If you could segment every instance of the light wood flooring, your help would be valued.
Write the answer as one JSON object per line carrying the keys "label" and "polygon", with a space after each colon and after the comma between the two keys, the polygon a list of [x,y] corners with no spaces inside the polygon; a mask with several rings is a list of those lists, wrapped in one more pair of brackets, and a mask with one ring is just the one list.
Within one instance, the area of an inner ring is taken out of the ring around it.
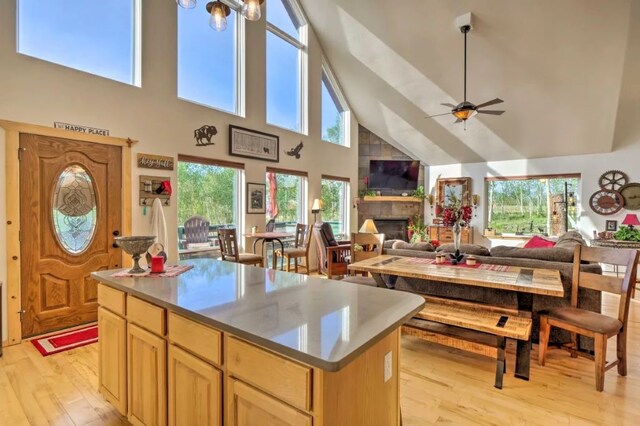
{"label": "light wood flooring", "polygon": [[[631,307],[628,351],[630,356],[627,377],[619,377],[614,369],[606,374],[604,393],[595,392],[593,363],[583,359],[572,359],[565,351],[551,350],[545,367],[537,366],[537,347],[534,351],[530,383],[513,378],[514,352],[513,347],[508,355],[508,372],[505,376],[504,389],[499,391],[493,387],[495,362],[487,358],[446,348],[407,336],[403,337],[401,360],[402,409],[404,425],[450,424],[571,425],[599,424],[610,425],[640,425],[640,301],[635,300]],[[6,348],[0,361],[0,425],[114,425],[127,424],[97,392],[97,345],[91,345],[43,358],[29,342]],[[605,295],[603,311],[612,315],[616,308],[617,298]],[[611,339],[609,350],[609,360],[613,359],[615,352],[615,340]]]}

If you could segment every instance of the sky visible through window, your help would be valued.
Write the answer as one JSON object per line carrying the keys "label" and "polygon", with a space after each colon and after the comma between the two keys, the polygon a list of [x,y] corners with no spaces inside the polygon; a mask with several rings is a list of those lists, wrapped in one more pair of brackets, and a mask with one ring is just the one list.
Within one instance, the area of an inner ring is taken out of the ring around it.
{"label": "sky visible through window", "polygon": [[184,9],[178,6],[178,97],[215,108],[234,113],[236,112],[236,55],[235,51],[236,29],[236,12],[232,11],[227,18],[227,27],[225,31],[217,32],[209,26],[209,15],[206,11],[206,2],[198,2],[196,9]]}
{"label": "sky visible through window", "polygon": [[18,51],[24,54],[129,84],[134,84],[134,0],[111,0],[97,4],[91,1],[74,2],[64,7],[60,1],[52,0],[20,0],[18,7]]}
{"label": "sky visible through window", "polygon": [[333,97],[327,85],[325,76],[323,72],[322,87],[322,110],[321,114],[322,136],[323,140],[342,145],[344,144],[344,128],[343,115],[336,100]]}
{"label": "sky visible through window", "polygon": [[[301,85],[300,78],[299,57],[300,53],[298,48],[267,30],[267,97],[267,122],[277,126],[296,131],[300,131],[302,126],[300,108],[300,89]],[[280,0],[267,1],[267,17],[268,21],[297,40],[299,36],[297,27],[289,13]]]}

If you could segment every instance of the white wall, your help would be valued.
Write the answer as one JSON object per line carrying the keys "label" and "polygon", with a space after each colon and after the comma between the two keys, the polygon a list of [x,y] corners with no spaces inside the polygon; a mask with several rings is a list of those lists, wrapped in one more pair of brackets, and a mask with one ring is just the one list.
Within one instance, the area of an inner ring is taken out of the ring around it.
{"label": "white wall", "polygon": [[[147,169],[138,169],[135,164],[136,152],[142,152],[176,157],[178,153],[236,161],[245,163],[246,182],[264,182],[266,166],[277,164],[228,156],[228,125],[233,124],[280,136],[280,161],[276,167],[307,171],[309,175],[308,211],[313,198],[320,198],[320,175],[325,174],[349,177],[352,183],[352,194],[357,192],[357,120],[352,116],[350,131],[353,149],[320,141],[321,81],[321,48],[313,31],[309,31],[309,137],[265,124],[265,20],[246,23],[247,52],[246,63],[246,119],[176,99],[176,50],[176,6],[174,1],[144,1],[142,15],[142,88],[137,88],[25,56],[16,53],[16,1],[0,0],[0,119],[51,126],[58,121],[109,129],[112,136],[125,137],[140,141],[133,148],[132,168],[133,174],[133,232],[139,234],[149,231],[149,216],[143,216],[136,197],[138,175],[170,175],[176,189],[176,172],[157,172]],[[3,181],[0,185],[0,280],[6,282],[4,174],[0,173]],[[219,131],[214,146],[194,147],[193,130],[205,124],[215,125]],[[177,248],[177,212],[175,196],[170,207],[165,207],[165,215],[170,233],[170,253],[174,259]],[[245,215],[245,230],[254,225],[264,227],[264,215]],[[305,142],[300,161],[283,154],[285,150],[296,146],[301,141]],[[356,226],[356,211],[351,206],[351,223]],[[4,145],[0,145],[0,164],[4,164]],[[309,212],[309,224],[313,217]]]}
{"label": "white wall", "polygon": [[[586,238],[591,238],[593,230],[603,231],[605,227],[605,221],[609,219],[621,221],[629,211],[622,209],[619,213],[609,216],[601,216],[592,211],[588,205],[590,196],[599,189],[598,180],[601,174],[612,169],[618,169],[626,172],[632,182],[640,182],[640,170],[638,166],[640,158],[640,143],[636,143],[607,154],[559,157],[528,160],[518,160],[483,163],[460,164],[443,166],[431,166],[429,174],[429,188],[434,188],[437,178],[457,177],[462,176],[472,178],[472,193],[481,195],[481,199],[477,214],[471,223],[475,228],[475,243],[490,246],[490,241],[481,235],[485,226],[486,202],[486,196],[485,177],[499,177],[546,174],[571,173],[581,173],[581,183],[577,193],[578,209],[578,224],[577,228]],[[499,244],[510,244],[502,240]]]}

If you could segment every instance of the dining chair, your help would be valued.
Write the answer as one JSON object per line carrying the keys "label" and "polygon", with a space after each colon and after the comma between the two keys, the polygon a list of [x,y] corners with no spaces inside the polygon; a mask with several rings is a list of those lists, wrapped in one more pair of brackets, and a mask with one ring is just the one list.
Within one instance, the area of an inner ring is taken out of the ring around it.
{"label": "dining chair", "polygon": [[[618,375],[627,376],[627,355],[626,351],[628,318],[631,295],[635,284],[639,254],[637,250],[586,247],[578,245],[575,250],[573,264],[573,279],[571,291],[571,306],[555,308],[540,312],[539,363],[544,367],[551,327],[558,327],[571,332],[571,343],[569,347],[572,357],[582,356],[595,360],[596,389],[601,392],[604,387],[604,377],[607,370],[617,365]],[[578,293],[581,288],[616,294],[620,296],[617,318],[582,309],[577,305]],[[623,279],[581,271],[580,265],[584,262],[604,263],[627,267]],[[577,334],[594,339],[594,356],[578,350]],[[617,336],[617,359],[609,364],[606,362],[608,338]]]}
{"label": "dining chair", "polygon": [[[294,272],[298,273],[301,266],[305,269],[304,273],[308,275],[310,266],[309,257],[310,246],[312,233],[309,225],[301,224],[297,224],[296,227],[294,247],[286,247],[283,252],[280,248],[275,251],[275,254],[278,258],[283,257],[286,272],[290,272],[291,262],[292,258],[294,261]],[[301,258],[305,258],[304,265],[300,265],[298,261]]]}
{"label": "dining chair", "polygon": [[240,253],[238,249],[236,229],[232,228],[230,229],[218,229],[218,237],[222,260],[244,264],[260,266],[264,266],[264,257],[260,255],[251,253]]}

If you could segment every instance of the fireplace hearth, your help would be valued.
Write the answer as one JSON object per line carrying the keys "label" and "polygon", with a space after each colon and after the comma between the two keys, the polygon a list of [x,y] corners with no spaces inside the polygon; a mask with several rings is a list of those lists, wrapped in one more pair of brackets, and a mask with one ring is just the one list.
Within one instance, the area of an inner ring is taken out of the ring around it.
{"label": "fireplace hearth", "polygon": [[408,232],[409,218],[373,218],[374,222],[379,233],[385,234],[385,240],[398,239],[408,241]]}

